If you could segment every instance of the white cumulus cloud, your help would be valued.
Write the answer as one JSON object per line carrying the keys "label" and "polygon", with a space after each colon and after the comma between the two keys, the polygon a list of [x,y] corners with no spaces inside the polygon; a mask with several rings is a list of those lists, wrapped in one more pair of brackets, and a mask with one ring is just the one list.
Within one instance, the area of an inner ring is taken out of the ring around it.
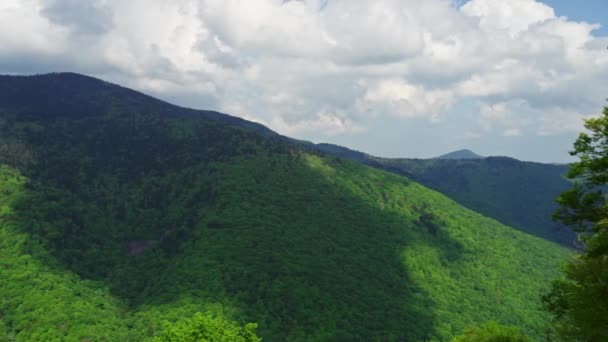
{"label": "white cumulus cloud", "polygon": [[[217,109],[264,123],[282,133],[306,136],[307,132],[330,135],[373,133],[363,124],[367,120],[400,119],[405,124],[412,119],[437,123],[456,116],[470,121],[467,130],[456,134],[473,137],[494,132],[505,136],[548,135],[580,130],[580,119],[599,111],[608,92],[608,69],[607,38],[594,35],[597,24],[572,21],[556,15],[551,7],[536,0],[471,0],[465,3],[448,0],[378,0],[374,1],[352,0],[131,0],[3,0],[0,4],[0,73],[30,73],[69,70],[86,73],[130,86],[189,106]],[[477,112],[465,114],[459,106],[464,103],[474,104]]]}

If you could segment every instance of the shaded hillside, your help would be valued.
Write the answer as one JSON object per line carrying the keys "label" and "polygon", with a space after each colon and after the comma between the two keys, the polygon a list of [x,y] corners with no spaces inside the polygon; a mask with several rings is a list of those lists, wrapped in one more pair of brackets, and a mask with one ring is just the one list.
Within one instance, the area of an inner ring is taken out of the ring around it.
{"label": "shaded hillside", "polygon": [[314,148],[330,154],[357,161],[381,169],[400,174],[442,193],[471,209],[515,228],[537,236],[569,246],[574,246],[576,238],[573,232],[553,221],[551,217],[557,206],[555,199],[562,192],[570,188],[572,184],[564,177],[568,169],[567,165],[546,164],[521,161],[506,157],[491,157],[472,159],[393,159],[376,157],[335,145],[319,144]]}
{"label": "shaded hillside", "polygon": [[31,77],[0,77],[0,87],[13,95],[0,97],[0,268],[0,339],[33,340],[145,340],[199,321],[249,338],[253,321],[259,324],[258,333],[266,341],[305,340],[331,341],[447,339],[472,324],[494,320],[518,326],[539,339],[543,335],[549,318],[540,308],[539,297],[559,273],[559,264],[570,255],[565,248],[520,232],[464,208],[453,201],[406,178],[338,158],[307,151],[260,126],[220,114],[182,109],[110,84],[74,74],[59,74]]}
{"label": "shaded hillside", "polygon": [[67,119],[76,119],[95,118],[113,113],[126,113],[133,111],[152,113],[157,114],[161,113],[166,117],[190,117],[203,118],[213,121],[220,121],[225,124],[248,128],[264,134],[277,135],[273,131],[260,124],[232,116],[212,111],[195,110],[175,106],[147,95],[113,84],[83,75],[72,73],[43,74],[33,77],[11,76],[0,76],[0,103],[4,112],[17,115],[22,119],[54,119],[58,118]]}

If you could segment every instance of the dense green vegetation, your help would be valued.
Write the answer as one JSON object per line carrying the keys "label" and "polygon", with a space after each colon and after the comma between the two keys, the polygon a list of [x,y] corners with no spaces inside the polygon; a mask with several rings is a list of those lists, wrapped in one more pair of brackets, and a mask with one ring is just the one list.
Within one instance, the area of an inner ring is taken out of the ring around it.
{"label": "dense green vegetation", "polygon": [[161,335],[155,338],[153,342],[189,342],[212,341],[254,342],[260,342],[261,340],[255,333],[256,324],[251,323],[242,328],[235,324],[209,315],[204,315],[200,313],[196,313],[192,318],[168,326]]}
{"label": "dense green vegetation", "polygon": [[565,266],[565,279],[555,280],[551,293],[544,298],[546,306],[554,315],[557,328],[564,340],[583,341],[601,341],[608,340],[608,325],[605,319],[608,315],[608,204],[605,191],[608,180],[608,108],[604,108],[603,114],[599,117],[585,120],[586,133],[581,133],[574,145],[574,149],[571,154],[579,157],[579,162],[573,163],[568,176],[577,180],[575,186],[561,195],[558,199],[560,207],[555,214],[555,218],[571,226],[578,232],[585,246],[583,252]]}
{"label": "dense green vegetation", "polygon": [[521,333],[519,329],[515,327],[510,327],[501,325],[495,322],[489,322],[481,326],[467,329],[463,334],[454,338],[452,342],[531,342],[530,338]]}
{"label": "dense green vegetation", "polygon": [[[25,78],[0,77],[0,89],[10,89],[12,97],[0,97],[0,248],[0,339],[35,340],[176,340],[201,337],[256,341],[253,322],[258,323],[257,334],[266,341],[303,340],[333,341],[374,340],[448,340],[469,326],[493,320],[518,327],[537,340],[546,334],[548,315],[541,310],[539,296],[544,293],[570,251],[553,243],[525,234],[475,213],[440,194],[402,177],[349,161],[308,151],[271,132],[227,118],[177,108],[124,89],[81,76],[60,74]],[[47,100],[27,99],[32,92]],[[66,97],[69,88],[75,95]]]}
{"label": "dense green vegetation", "polygon": [[575,246],[576,236],[570,229],[551,220],[552,213],[557,209],[555,198],[572,185],[565,177],[568,169],[566,165],[559,165],[525,162],[506,157],[474,158],[473,154],[460,151],[434,159],[399,159],[379,158],[338,146],[327,144],[319,144],[313,147],[330,154],[361,162],[377,168],[400,174],[444,194],[470,209],[497,220],[507,225],[534,235],[569,246]]}

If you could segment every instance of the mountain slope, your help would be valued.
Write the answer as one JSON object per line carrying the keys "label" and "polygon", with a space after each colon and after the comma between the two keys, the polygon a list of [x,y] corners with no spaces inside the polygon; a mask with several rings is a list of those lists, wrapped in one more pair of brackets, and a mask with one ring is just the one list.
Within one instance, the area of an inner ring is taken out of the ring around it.
{"label": "mountain slope", "polygon": [[[410,340],[447,339],[472,324],[493,320],[516,325],[540,339],[548,319],[537,301],[570,253],[563,247],[522,233],[470,211],[442,195],[405,178],[341,159],[309,151],[263,128],[219,114],[209,117],[206,113],[179,108],[103,82],[71,73],[31,77],[0,77],[0,87],[13,93],[0,99],[0,215],[2,270],[0,274],[0,333],[20,340],[67,339],[145,340],[160,335],[168,323],[187,319],[201,311],[228,326],[257,322],[259,334],[267,341],[302,340]],[[43,314],[52,305],[52,320]]]}
{"label": "mountain slope", "polygon": [[560,194],[571,187],[571,183],[564,177],[568,169],[567,165],[546,164],[521,161],[506,157],[491,157],[472,159],[436,159],[379,158],[339,146],[327,144],[318,144],[310,148],[402,175],[444,194],[471,209],[522,231],[568,246],[575,246],[576,236],[572,231],[552,221],[551,217],[557,206],[554,200]]}

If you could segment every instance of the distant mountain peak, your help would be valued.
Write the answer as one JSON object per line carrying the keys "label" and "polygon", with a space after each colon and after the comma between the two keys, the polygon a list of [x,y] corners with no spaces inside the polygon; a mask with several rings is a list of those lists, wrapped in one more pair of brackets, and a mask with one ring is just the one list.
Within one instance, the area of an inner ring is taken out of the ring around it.
{"label": "distant mountain peak", "polygon": [[454,151],[440,156],[435,159],[480,159],[485,158],[482,156],[477,154],[470,150],[466,149],[462,149],[460,150]]}

